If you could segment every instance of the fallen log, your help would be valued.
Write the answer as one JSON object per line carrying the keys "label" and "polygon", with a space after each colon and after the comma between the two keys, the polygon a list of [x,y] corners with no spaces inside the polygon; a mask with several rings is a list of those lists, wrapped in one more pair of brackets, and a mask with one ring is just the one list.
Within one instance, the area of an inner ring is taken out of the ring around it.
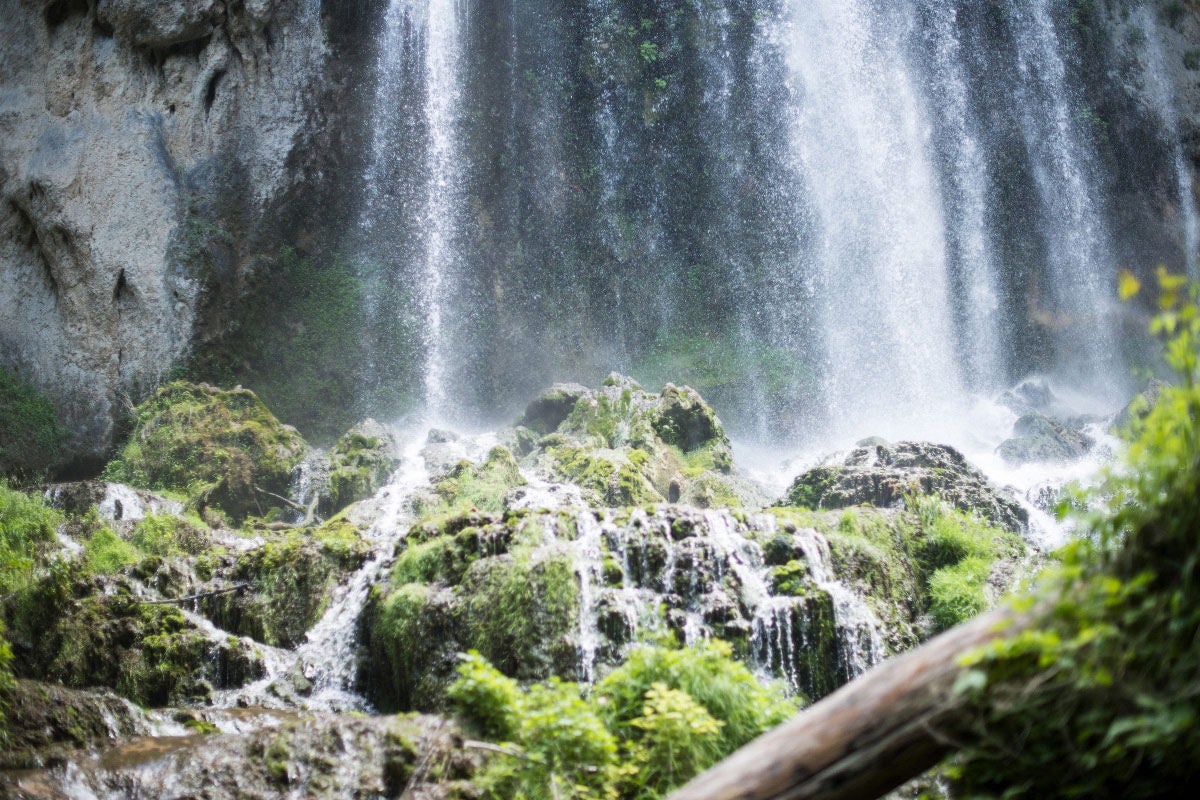
{"label": "fallen log", "polygon": [[142,600],[141,602],[146,605],[169,604],[177,604],[184,603],[209,597],[217,596],[242,591],[251,587],[249,583],[242,583],[230,587],[199,593],[183,597],[169,599],[153,600]]}
{"label": "fallen log", "polygon": [[872,800],[931,768],[953,748],[954,737],[963,732],[968,721],[965,705],[952,689],[961,671],[959,657],[981,644],[1029,626],[1035,615],[1002,609],[984,615],[937,636],[920,647],[881,664],[804,711],[790,721],[752,741],[669,796],[668,800]]}

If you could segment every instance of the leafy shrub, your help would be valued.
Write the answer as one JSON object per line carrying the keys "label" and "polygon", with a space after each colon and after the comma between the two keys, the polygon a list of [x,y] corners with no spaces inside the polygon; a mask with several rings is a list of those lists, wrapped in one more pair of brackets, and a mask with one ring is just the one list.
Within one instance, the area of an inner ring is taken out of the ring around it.
{"label": "leafy shrub", "polygon": [[57,528],[62,521],[62,515],[44,504],[41,500],[11,489],[0,479],[0,597],[19,590],[29,583],[38,556],[48,544],[54,541]]}
{"label": "leafy shrub", "polygon": [[54,407],[47,398],[8,369],[0,366],[0,476],[11,476],[22,480],[39,478],[61,464],[65,434],[59,423]]}
{"label": "leafy shrub", "polygon": [[1154,797],[1191,795],[1197,781],[1197,759],[1200,749],[1200,577],[1200,369],[1200,311],[1196,304],[1196,287],[1160,272],[1161,312],[1151,330],[1166,337],[1164,357],[1179,376],[1180,385],[1163,389],[1155,406],[1141,420],[1135,419],[1123,466],[1111,472],[1101,490],[1107,511],[1082,512],[1082,527],[1092,534],[1063,551],[1063,563],[1046,580],[1039,599],[1051,609],[1040,615],[1037,627],[995,642],[968,657],[960,688],[977,706],[975,744],[961,751],[952,767],[961,791],[970,795],[1011,797],[1082,796]]}
{"label": "leafy shrub", "polygon": [[114,574],[131,565],[136,563],[141,559],[141,555],[136,547],[119,536],[108,526],[100,526],[85,544],[84,563],[89,571],[98,574]]}
{"label": "leafy shrub", "polygon": [[577,685],[553,679],[522,690],[475,652],[465,656],[449,693],[458,712],[485,735],[507,743],[506,752],[493,762],[483,783],[495,798],[658,798],[735,749],[788,717],[798,707],[776,686],[763,686],[744,666],[732,660],[730,647],[722,642],[710,641],[682,649],[667,644],[637,647],[627,663],[609,675],[585,697]]}

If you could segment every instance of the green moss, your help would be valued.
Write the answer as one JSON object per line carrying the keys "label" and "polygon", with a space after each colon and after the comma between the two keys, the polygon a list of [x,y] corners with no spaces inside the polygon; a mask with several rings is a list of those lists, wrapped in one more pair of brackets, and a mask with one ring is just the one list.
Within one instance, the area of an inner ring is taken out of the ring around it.
{"label": "green moss", "polygon": [[40,498],[32,497],[10,488],[0,478],[0,596],[7,595],[24,587],[32,580],[35,564],[55,540],[56,530],[63,520],[62,514],[48,507]]}
{"label": "green moss", "polygon": [[512,454],[507,448],[497,446],[490,451],[482,464],[477,465],[465,460],[460,462],[434,486],[434,491],[438,499],[437,503],[421,510],[423,518],[455,516],[472,511],[503,511],[505,498],[512,489],[526,483]]}
{"label": "green moss", "polygon": [[570,674],[575,668],[575,645],[568,639],[576,627],[578,607],[578,585],[572,559],[565,555],[507,556],[475,562],[463,579],[465,641],[469,649],[476,649],[507,674],[524,679],[532,679],[552,674]]}
{"label": "green moss", "polygon": [[302,641],[306,631],[319,620],[332,601],[334,590],[347,574],[361,565],[369,550],[353,524],[345,520],[333,520],[314,531],[292,530],[270,539],[260,547],[238,556],[231,574],[234,580],[250,584],[247,591],[209,597],[201,601],[205,613],[220,627],[270,645],[292,647]]}
{"label": "green moss", "polygon": [[123,539],[107,526],[101,526],[95,531],[85,545],[84,562],[90,572],[102,575],[114,574],[141,560],[141,554],[136,547]]}
{"label": "green moss", "polygon": [[238,685],[261,674],[260,668],[240,645],[214,642],[187,622],[181,610],[172,606],[143,603],[131,595],[124,584],[116,584],[111,595],[87,594],[95,588],[77,574],[58,568],[20,597],[13,618],[12,635],[21,642],[21,675],[77,688],[105,686],[139,704],[154,706],[197,701],[206,698],[214,686]]}
{"label": "green moss", "polygon": [[0,366],[0,477],[8,476],[21,480],[35,480],[50,473],[63,462],[66,435],[60,424],[53,404],[33,386],[23,381],[12,371]]}
{"label": "green moss", "polygon": [[330,470],[328,496],[322,498],[321,511],[326,515],[333,514],[351,504],[374,494],[386,481],[399,462],[393,453],[394,445],[388,432],[371,419],[348,431],[331,449],[329,457]]}
{"label": "green moss", "polygon": [[211,505],[239,521],[252,513],[262,515],[278,503],[270,494],[287,496],[292,473],[304,455],[305,443],[294,429],[281,425],[254,393],[243,389],[225,391],[209,386],[177,381],[162,387],[136,410],[136,426],[121,455],[106,468],[106,478],[145,488],[183,492],[198,509]]}

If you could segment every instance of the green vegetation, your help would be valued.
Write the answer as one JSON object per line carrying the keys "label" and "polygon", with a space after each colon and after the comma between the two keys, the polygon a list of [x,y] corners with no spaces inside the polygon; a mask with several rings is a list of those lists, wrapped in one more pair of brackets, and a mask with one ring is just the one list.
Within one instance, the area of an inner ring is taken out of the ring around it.
{"label": "green vegetation", "polygon": [[1064,549],[1061,565],[1043,579],[1040,592],[1017,607],[1040,610],[1038,626],[993,643],[969,656],[957,689],[978,704],[974,744],[962,750],[949,767],[962,793],[980,797],[1112,796],[1155,797],[1176,794],[1195,782],[1196,757],[1200,752],[1200,649],[1195,645],[1200,634],[1200,448],[1200,323],[1195,286],[1186,287],[1183,279],[1161,273],[1161,313],[1151,329],[1166,338],[1165,359],[1181,378],[1178,386],[1164,388],[1155,406],[1141,419],[1134,415],[1124,467],[1113,471],[1101,491],[1107,511],[1083,512],[1082,523],[1091,536]]}
{"label": "green vegetation", "polygon": [[216,509],[238,522],[253,512],[262,516],[279,502],[272,495],[287,495],[292,473],[305,452],[305,443],[295,430],[280,423],[253,392],[238,388],[227,391],[208,386],[178,381],[165,385],[135,410],[136,427],[118,458],[108,465],[104,477],[139,487],[183,493],[197,510]]}
{"label": "green vegetation", "polygon": [[64,521],[61,514],[45,505],[42,501],[10,488],[0,479],[0,598],[25,588],[32,581],[35,564],[50,543],[54,542],[57,528]]}
{"label": "green vegetation", "polygon": [[438,516],[454,516],[475,511],[503,511],[505,497],[511,489],[525,484],[518,465],[511,452],[506,448],[498,446],[491,449],[483,463],[478,465],[464,460],[455,465],[434,487],[437,503],[421,509],[422,517],[427,519]]}
{"label": "green vegetation", "polygon": [[372,420],[367,420],[349,431],[336,442],[329,454],[329,497],[322,500],[321,511],[327,515],[335,513],[349,505],[370,496],[383,485],[399,462],[394,452],[394,443],[389,432]]}
{"label": "green vegetation", "polygon": [[8,476],[18,480],[34,481],[50,473],[61,464],[64,454],[65,433],[61,427],[54,407],[47,398],[8,369],[0,366],[0,477]]}
{"label": "green vegetation", "polygon": [[5,637],[4,621],[0,618],[0,745],[5,745],[7,737],[7,729],[6,716],[9,704],[9,696],[14,684],[11,669],[12,654],[11,649]]}
{"label": "green vegetation", "polygon": [[600,682],[587,695],[578,685],[553,679],[523,689],[475,652],[465,655],[447,694],[466,721],[492,740],[506,744],[480,780],[489,798],[656,798],[678,786],[737,747],[788,718],[797,708],[777,686],[763,686],[744,666],[732,659],[730,646],[718,641],[708,641],[684,650],[669,644],[644,645],[634,650],[628,661]]}
{"label": "green vegetation", "polygon": [[545,544],[545,521],[513,515],[502,521],[491,515],[473,514],[413,528],[392,572],[390,587],[376,587],[367,623],[374,698],[382,707],[396,709],[433,709],[443,705],[445,687],[451,678],[457,652],[477,649],[505,673],[526,680],[544,679],[553,674],[573,674],[577,663],[573,634],[577,630],[578,584],[572,555],[560,546]]}
{"label": "green vegetation", "polygon": [[[412,367],[399,354],[410,352],[412,346],[404,344],[420,338],[403,324],[402,298],[376,297],[389,310],[383,330],[370,330],[368,294],[377,291],[359,276],[354,265],[340,256],[320,261],[284,247],[276,258],[258,265],[228,311],[227,334],[201,347],[184,376],[221,385],[243,384],[255,390],[279,416],[322,444],[332,441],[369,412],[390,418],[404,410],[413,399],[394,387],[412,386]],[[376,364],[375,375],[362,374],[367,363]],[[364,394],[374,394],[369,407],[363,405]],[[365,385],[373,378],[379,386]]]}
{"label": "green vegetation", "polygon": [[135,546],[120,537],[107,526],[100,526],[86,543],[85,548],[84,564],[89,572],[100,575],[109,575],[117,573],[141,560],[141,554]]}

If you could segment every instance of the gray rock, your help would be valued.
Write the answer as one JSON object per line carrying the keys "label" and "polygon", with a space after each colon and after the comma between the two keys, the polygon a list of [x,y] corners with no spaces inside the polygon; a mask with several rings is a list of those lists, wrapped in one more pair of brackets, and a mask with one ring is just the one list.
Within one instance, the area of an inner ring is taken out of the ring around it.
{"label": "gray rock", "polygon": [[874,445],[853,450],[838,463],[826,464],[807,471],[796,478],[779,505],[819,509],[841,508],[858,505],[889,507],[901,504],[909,494],[936,495],[963,511],[978,514],[992,523],[1017,532],[1023,531],[1028,521],[1028,513],[1018,502],[992,483],[956,450],[948,446],[921,442],[900,442],[890,446]]}
{"label": "gray rock", "polygon": [[[233,279],[240,259],[234,234],[252,230],[296,181],[294,160],[311,123],[307,105],[319,88],[328,47],[312,0],[255,0],[236,4],[207,0],[102,0],[96,3],[35,3],[0,0],[3,29],[0,41],[0,311],[0,363],[18,368],[54,400],[77,455],[98,461],[112,444],[116,421],[128,397],[137,399],[187,352],[195,337],[209,265],[198,255],[220,240]],[[210,207],[237,221],[237,231],[221,228],[235,223],[204,217]]]}
{"label": "gray rock", "polygon": [[556,384],[529,403],[523,415],[517,424],[543,435],[554,432],[571,413],[579,399],[592,394],[589,389],[579,384],[569,383]]}
{"label": "gray rock", "polygon": [[1002,442],[996,452],[1007,462],[1014,465],[1038,462],[1065,463],[1077,460],[1087,454],[1096,443],[1090,437],[1055,420],[1039,414],[1025,414],[1014,424],[1014,437]]}
{"label": "gray rock", "polygon": [[1170,384],[1157,379],[1152,379],[1147,385],[1145,389],[1138,393],[1114,418],[1112,427],[1118,430],[1126,430],[1134,419],[1142,419],[1157,402],[1164,388],[1167,388]]}

